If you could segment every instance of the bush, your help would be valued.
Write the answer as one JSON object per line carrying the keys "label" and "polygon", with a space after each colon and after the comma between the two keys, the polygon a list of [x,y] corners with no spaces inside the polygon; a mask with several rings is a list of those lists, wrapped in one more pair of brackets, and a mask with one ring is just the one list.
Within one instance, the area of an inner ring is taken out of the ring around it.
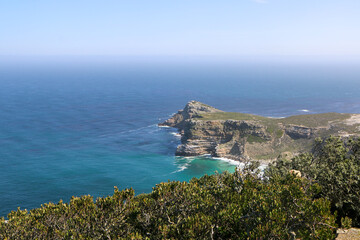
{"label": "bush", "polygon": [[352,227],[352,219],[351,219],[347,217],[343,218],[341,218],[341,227],[345,229],[348,229]]}
{"label": "bush", "polygon": [[360,226],[360,139],[349,139],[345,140],[338,137],[331,137],[325,140],[317,139],[312,153],[302,154],[290,160],[279,159],[276,163],[270,166],[264,174],[269,177],[279,176],[283,176],[287,174],[289,170],[299,170],[303,176],[310,180],[318,183],[323,188],[319,196],[323,197],[331,201],[332,210],[337,212],[338,217],[337,220],[340,224],[341,218],[350,217],[355,226]]}
{"label": "bush", "polygon": [[73,197],[69,203],[45,204],[40,208],[28,211],[19,209],[9,214],[7,224],[4,219],[0,219],[0,239],[160,239],[284,239],[299,238],[310,239],[314,238],[323,239],[329,239],[334,238],[335,216],[331,214],[329,200],[317,197],[321,190],[320,186],[306,179],[289,174],[270,178],[265,183],[252,168],[243,171],[239,170],[232,174],[228,173],[208,175],[198,179],[194,178],[189,182],[180,182],[176,181],[158,184],[150,194],[134,195],[134,191],[130,189],[119,191],[116,187],[113,195],[105,198],[99,198],[94,202],[91,196]]}

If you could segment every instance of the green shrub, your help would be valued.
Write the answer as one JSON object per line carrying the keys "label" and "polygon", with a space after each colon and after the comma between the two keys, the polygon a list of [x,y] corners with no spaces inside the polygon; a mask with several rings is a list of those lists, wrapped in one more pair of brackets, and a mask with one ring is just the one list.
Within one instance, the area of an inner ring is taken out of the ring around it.
{"label": "green shrub", "polygon": [[247,141],[250,143],[261,143],[266,142],[266,140],[258,136],[250,135],[247,136]]}
{"label": "green shrub", "polygon": [[208,175],[198,179],[194,178],[189,182],[181,182],[175,181],[157,184],[151,193],[135,196],[133,189],[119,191],[116,187],[113,195],[103,198],[99,198],[94,202],[91,196],[74,197],[67,203],[60,202],[56,204],[50,203],[29,211],[19,209],[9,214],[7,224],[4,219],[0,219],[0,239],[290,239],[295,237],[305,239],[334,239],[335,216],[331,214],[329,201],[318,197],[321,187],[304,178],[299,178],[290,174],[270,178],[266,181],[261,180],[254,166],[250,166],[243,171],[239,170],[232,174],[228,173]]}
{"label": "green shrub", "polygon": [[345,229],[348,229],[352,227],[352,219],[347,217],[343,217],[345,218],[341,218],[341,227]]}
{"label": "green shrub", "polygon": [[284,131],[280,129],[276,131],[276,136],[277,138],[281,138],[283,136],[284,132]]}
{"label": "green shrub", "polygon": [[338,137],[331,137],[325,140],[317,139],[312,153],[302,154],[290,160],[280,159],[268,168],[265,175],[273,177],[277,175],[282,176],[286,175],[291,169],[298,170],[309,180],[317,182],[322,188],[319,196],[323,197],[331,201],[332,210],[337,212],[338,218],[337,220],[339,224],[342,217],[350,217],[355,226],[360,226],[360,139],[349,139],[345,140]]}

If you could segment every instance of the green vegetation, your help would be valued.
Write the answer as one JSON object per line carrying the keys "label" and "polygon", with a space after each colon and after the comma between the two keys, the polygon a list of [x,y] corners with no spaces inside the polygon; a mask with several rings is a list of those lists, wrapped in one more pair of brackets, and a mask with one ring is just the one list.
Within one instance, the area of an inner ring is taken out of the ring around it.
{"label": "green vegetation", "polygon": [[337,222],[347,226],[352,223],[353,225],[359,227],[360,225],[360,139],[352,139],[344,140],[338,137],[331,137],[323,141],[317,139],[312,153],[301,154],[291,160],[281,159],[267,169],[266,175],[272,178],[276,176],[284,176],[292,169],[300,171],[304,177],[319,184],[322,188],[320,196],[331,201],[332,212],[337,212]]}
{"label": "green vegetation", "polygon": [[250,143],[261,143],[266,142],[266,140],[258,136],[250,135],[247,136],[247,141]]}
{"label": "green vegetation", "polygon": [[264,120],[268,118],[264,117],[255,115],[242,113],[230,112],[217,112],[215,113],[208,113],[200,115],[201,119],[204,120]]}
{"label": "green vegetation", "polygon": [[200,116],[202,120],[251,120],[258,121],[266,125],[271,125],[268,130],[269,134],[275,131],[274,126],[280,123],[283,124],[289,124],[300,125],[308,127],[314,127],[327,126],[331,122],[340,122],[347,119],[351,117],[351,114],[333,113],[311,114],[301,115],[297,115],[284,118],[270,118],[249,114],[229,112],[219,112],[217,113],[211,113],[203,114]]}
{"label": "green vegetation", "polygon": [[274,123],[268,123],[267,126],[266,130],[269,134],[273,135],[275,132],[275,137],[277,138],[281,138],[283,136],[284,132],[282,129],[280,129],[279,125],[278,125]]}
{"label": "green vegetation", "polygon": [[342,121],[347,119],[351,117],[351,114],[333,113],[324,113],[320,114],[314,114],[298,115],[287,117],[288,118],[277,119],[277,122],[285,124],[289,124],[302,125],[309,127],[313,127],[326,126],[330,123],[328,122]]}
{"label": "green vegetation", "polygon": [[283,136],[284,132],[283,130],[279,129],[276,131],[276,136],[277,138],[281,138]]}
{"label": "green vegetation", "polygon": [[275,126],[273,125],[271,125],[267,127],[266,131],[271,134],[273,134],[275,130]]}
{"label": "green vegetation", "polygon": [[243,170],[239,170],[232,174],[227,173],[205,176],[199,179],[193,179],[189,182],[170,182],[157,184],[151,193],[134,196],[134,191],[130,189],[120,191],[116,188],[113,195],[105,198],[98,198],[95,203],[91,196],[73,197],[69,203],[45,204],[40,208],[29,211],[19,209],[9,214],[7,224],[4,219],[0,219],[0,239],[293,239],[297,238],[306,239],[333,239],[335,235],[335,216],[331,214],[329,201],[318,197],[321,190],[320,186],[304,178],[300,178],[288,173],[281,177],[270,177],[265,180],[259,177],[259,172],[254,171],[257,166],[251,165]]}
{"label": "green vegetation", "polygon": [[19,209],[10,213],[7,221],[0,217],[0,239],[334,239],[337,226],[345,228],[360,227],[360,139],[331,137],[324,140],[317,139],[311,153],[301,154],[291,159],[285,154],[266,169],[264,174],[260,176],[257,164],[249,164],[231,174],[226,172],[221,174],[207,175],[198,179],[194,178],[189,182],[170,181],[156,185],[151,193],[136,196],[132,188],[120,191],[116,188],[113,195],[103,198],[98,198],[95,202],[91,196],[73,197],[68,204],[63,202],[45,204],[40,208],[28,211]]}

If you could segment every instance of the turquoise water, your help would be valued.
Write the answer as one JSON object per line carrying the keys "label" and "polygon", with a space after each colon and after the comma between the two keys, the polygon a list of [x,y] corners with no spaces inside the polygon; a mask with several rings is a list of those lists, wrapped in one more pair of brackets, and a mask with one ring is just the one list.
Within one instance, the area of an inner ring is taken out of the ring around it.
{"label": "turquoise water", "polygon": [[90,194],[96,197],[111,194],[115,185],[121,188],[133,187],[137,193],[150,192],[153,186],[161,181],[176,180],[184,181],[217,171],[233,171],[236,166],[228,162],[204,157],[192,158],[176,158],[173,154],[180,141],[174,128],[157,128],[157,123],[162,122],[191,100],[198,100],[227,111],[237,111],[275,117],[281,117],[295,114],[327,112],[331,111],[360,113],[360,70],[353,64],[298,64],[255,62],[229,62],[161,61],[157,62],[141,61],[128,61],[112,59],[104,61],[76,60],[12,60],[0,59],[0,167],[1,171],[0,192],[0,217],[19,207],[31,209],[47,202],[68,201],[71,196]]}

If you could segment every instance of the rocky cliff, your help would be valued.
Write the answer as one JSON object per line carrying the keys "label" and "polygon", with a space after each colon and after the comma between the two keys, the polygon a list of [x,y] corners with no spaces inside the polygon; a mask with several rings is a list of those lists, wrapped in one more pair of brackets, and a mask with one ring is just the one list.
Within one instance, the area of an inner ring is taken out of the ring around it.
{"label": "rocky cliff", "polygon": [[297,153],[310,150],[313,142],[316,137],[324,137],[332,135],[347,136],[353,135],[360,136],[360,114],[353,114],[331,113],[299,115],[280,119],[263,117],[249,114],[225,112],[196,101],[192,101],[187,104],[183,110],[180,110],[169,119],[158,125],[177,128],[181,136],[181,145],[177,146],[176,155],[181,156],[195,156],[209,154],[214,157],[223,157],[241,161],[248,160],[254,160],[271,161],[281,155],[297,154]]}

